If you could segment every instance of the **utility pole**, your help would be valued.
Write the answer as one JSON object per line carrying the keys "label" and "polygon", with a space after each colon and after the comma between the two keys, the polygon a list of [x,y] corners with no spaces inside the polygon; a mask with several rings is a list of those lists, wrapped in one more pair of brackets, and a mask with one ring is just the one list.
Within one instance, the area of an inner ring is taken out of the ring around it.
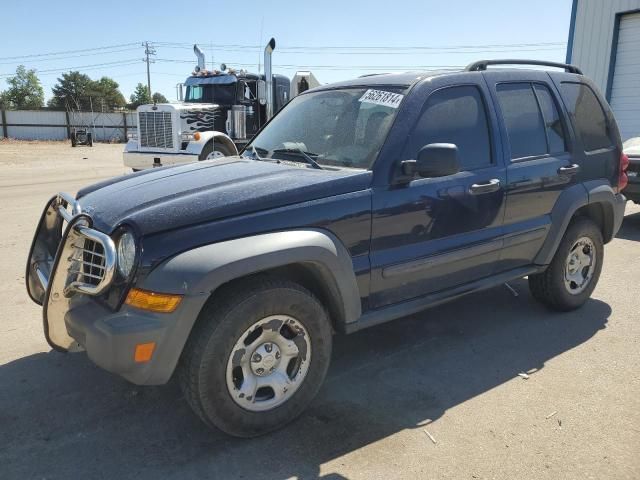
{"label": "utility pole", "polygon": [[156,55],[156,50],[151,46],[150,46],[148,41],[146,41],[141,45],[145,47],[145,57],[142,61],[146,62],[147,76],[147,80],[148,94],[151,101],[152,95],[150,77],[150,63],[153,63],[153,60],[149,60],[151,55]]}

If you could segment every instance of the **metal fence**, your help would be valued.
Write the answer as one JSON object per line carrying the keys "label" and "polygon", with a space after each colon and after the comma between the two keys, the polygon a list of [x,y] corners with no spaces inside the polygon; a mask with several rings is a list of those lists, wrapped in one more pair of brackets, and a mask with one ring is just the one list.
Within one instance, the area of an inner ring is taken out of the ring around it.
{"label": "metal fence", "polygon": [[81,128],[88,127],[92,133],[94,141],[109,142],[126,142],[128,132],[137,128],[136,112],[105,113],[99,112],[77,112],[71,113],[63,111],[35,110],[1,110],[1,117],[0,121],[2,137],[26,140],[64,140],[70,138],[71,128],[76,127]]}

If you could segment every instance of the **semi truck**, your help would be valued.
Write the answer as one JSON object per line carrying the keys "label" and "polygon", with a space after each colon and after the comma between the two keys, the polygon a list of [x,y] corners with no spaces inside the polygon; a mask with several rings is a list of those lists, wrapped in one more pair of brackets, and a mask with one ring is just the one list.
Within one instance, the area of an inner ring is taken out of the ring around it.
{"label": "semi truck", "polygon": [[140,105],[137,109],[137,131],[130,135],[123,154],[125,166],[137,171],[149,168],[180,164],[226,156],[236,155],[268,120],[294,96],[320,84],[311,71],[297,72],[293,79],[272,72],[272,54],[276,46],[275,38],[271,38],[264,50],[264,73],[257,74],[238,69],[229,68],[223,63],[219,69],[206,69],[204,52],[195,44],[194,51],[198,62],[193,72],[184,83],[177,86],[178,103]]}

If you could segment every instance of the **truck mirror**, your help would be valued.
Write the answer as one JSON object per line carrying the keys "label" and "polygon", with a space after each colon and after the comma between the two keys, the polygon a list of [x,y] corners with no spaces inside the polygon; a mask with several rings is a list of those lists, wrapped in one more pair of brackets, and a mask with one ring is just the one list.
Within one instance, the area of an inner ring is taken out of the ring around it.
{"label": "truck mirror", "polygon": [[258,98],[260,105],[265,105],[266,103],[266,82],[263,80],[258,80],[257,85]]}
{"label": "truck mirror", "polygon": [[184,84],[182,83],[178,83],[176,86],[176,92],[177,100],[179,101],[183,101],[183,88]]}

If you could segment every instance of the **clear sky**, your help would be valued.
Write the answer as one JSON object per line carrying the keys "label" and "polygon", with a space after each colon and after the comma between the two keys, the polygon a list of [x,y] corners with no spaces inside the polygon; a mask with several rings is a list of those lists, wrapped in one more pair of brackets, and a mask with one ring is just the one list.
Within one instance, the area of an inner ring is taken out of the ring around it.
{"label": "clear sky", "polygon": [[156,61],[151,67],[151,88],[174,100],[176,83],[183,81],[195,65],[191,44],[199,43],[205,52],[208,67],[222,63],[256,72],[263,47],[272,35],[278,44],[273,58],[274,72],[292,76],[296,70],[311,69],[322,84],[369,73],[435,68],[442,66],[463,66],[476,59],[509,57],[564,61],[570,20],[571,0],[491,0],[430,1],[406,0],[400,2],[373,0],[356,2],[331,0],[317,1],[210,1],[184,2],[161,0],[143,2],[115,0],[96,2],[41,0],[4,0],[0,17],[0,90],[6,87],[5,78],[20,64],[38,70],[47,98],[61,71],[78,70],[96,79],[104,75],[115,78],[127,99],[138,82],[147,83],[141,41],[155,43]]}

